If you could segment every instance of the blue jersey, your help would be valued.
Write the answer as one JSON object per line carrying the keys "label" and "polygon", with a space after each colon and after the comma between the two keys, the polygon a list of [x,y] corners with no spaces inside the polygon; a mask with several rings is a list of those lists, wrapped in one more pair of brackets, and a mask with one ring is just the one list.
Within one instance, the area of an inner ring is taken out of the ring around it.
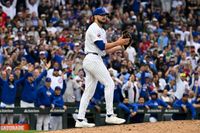
{"label": "blue jersey", "polygon": [[51,103],[52,105],[54,91],[50,88],[48,88],[45,86],[41,87],[38,91],[37,89],[37,95],[36,106],[38,106],[38,107],[42,105],[44,105],[46,107],[51,107]]}
{"label": "blue jersey", "polygon": [[47,75],[47,71],[45,70],[31,83],[27,80],[24,81],[23,91],[21,96],[21,100],[22,100],[29,103],[34,103],[36,99],[36,88],[37,84],[41,81],[43,77]]}
{"label": "blue jersey", "polygon": [[162,106],[166,108],[168,105],[168,104],[164,102],[164,101],[160,99],[155,99],[157,100],[150,100],[145,103],[145,104],[151,108],[157,108],[158,106]]}
{"label": "blue jersey", "polygon": [[174,109],[175,108],[181,109],[183,104],[184,105],[185,105],[189,111],[190,111],[192,115],[192,119],[194,119],[196,116],[196,111],[193,105],[187,101],[188,102],[184,102],[181,100],[176,100],[173,105]]}
{"label": "blue jersey", "polygon": [[9,79],[5,80],[4,81],[1,77],[0,79],[0,83],[2,87],[1,100],[3,103],[8,104],[14,104],[16,95],[17,87],[18,85],[24,81],[25,77],[24,77],[20,78],[20,79],[13,82],[10,82]]}

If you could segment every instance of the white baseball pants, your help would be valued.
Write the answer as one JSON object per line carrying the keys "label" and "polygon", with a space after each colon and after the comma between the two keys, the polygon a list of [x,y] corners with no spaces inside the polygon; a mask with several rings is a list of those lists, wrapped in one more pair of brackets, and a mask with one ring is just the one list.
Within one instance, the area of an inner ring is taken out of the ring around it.
{"label": "white baseball pants", "polygon": [[41,131],[42,130],[42,126],[43,126],[43,130],[47,130],[45,131],[49,130],[49,129],[50,115],[48,114],[38,114],[37,119],[36,130],[40,130]]}
{"label": "white baseball pants", "polygon": [[86,110],[88,106],[90,100],[93,96],[95,92],[97,83],[99,80],[103,85],[104,83],[105,88],[104,90],[106,106],[106,113],[109,114],[113,114],[113,106],[114,88],[114,82],[111,77],[109,72],[104,64],[102,59],[101,56],[100,56],[93,54],[87,54],[83,62],[83,67],[85,71],[86,75],[85,82],[85,89],[83,94],[81,98],[78,116],[78,119],[83,119],[85,118]]}
{"label": "white baseball pants", "polygon": [[[34,106],[35,108],[34,103],[29,103],[22,100],[20,102],[20,107],[23,108],[34,108]],[[29,123],[28,115],[26,114],[22,114],[20,115],[20,119],[19,123],[25,123],[25,119],[27,119],[28,120],[28,124]]]}
{"label": "white baseball pants", "polygon": [[[1,123],[0,124],[5,124],[7,118],[7,123],[9,124],[13,124],[13,119],[14,115],[12,114],[1,114]],[[9,105],[2,102],[1,102],[0,106],[2,107],[9,108],[14,108],[14,104]]]}
{"label": "white baseball pants", "polygon": [[52,127],[51,130],[61,130],[62,128],[62,116],[51,116],[51,118],[50,123]]}

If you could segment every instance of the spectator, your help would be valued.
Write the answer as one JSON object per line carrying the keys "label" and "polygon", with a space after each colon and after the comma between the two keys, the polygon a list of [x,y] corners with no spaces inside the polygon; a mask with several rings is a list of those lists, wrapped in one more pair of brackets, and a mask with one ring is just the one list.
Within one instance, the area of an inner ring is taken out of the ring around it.
{"label": "spectator", "polygon": [[[26,76],[19,79],[20,80],[15,80],[14,76],[13,74],[9,74],[7,79],[2,79],[0,76],[0,83],[2,86],[1,103],[0,107],[3,108],[14,108],[15,99],[17,90],[17,86],[21,83],[23,82],[23,81],[26,77]],[[1,116],[1,124],[4,124],[6,120],[7,117],[7,123],[9,124],[13,124],[13,114],[4,114],[2,115]]]}
{"label": "spectator", "polygon": [[6,1],[5,6],[2,4],[2,0],[0,3],[0,6],[2,6],[4,12],[6,12],[8,16],[12,19],[15,17],[16,13],[16,6],[17,0],[13,0],[11,4],[11,1],[7,0],[9,1]]}
{"label": "spectator", "polygon": [[193,102],[192,103],[195,108],[200,108],[200,95],[197,95],[197,96]]}
{"label": "spectator", "polygon": [[167,89],[164,89],[162,95],[161,96],[161,100],[162,100],[167,103],[167,104],[172,105],[173,101],[173,99],[171,95],[169,93]]}
{"label": "spectator", "polygon": [[182,98],[180,100],[176,100],[173,105],[174,108],[177,108],[182,110],[184,112],[180,114],[173,114],[172,119],[175,120],[185,120],[187,117],[187,112],[190,111],[192,115],[192,117],[190,118],[195,119],[196,117],[196,111],[194,107],[191,103],[188,102],[188,97],[190,96],[186,93],[184,93]]}
{"label": "spectator", "polygon": [[144,114],[141,114],[137,113],[138,109],[145,109],[145,104],[144,104],[145,102],[143,97],[139,97],[139,99],[137,103],[131,104],[129,103],[127,98],[124,99],[123,103],[120,103],[118,106],[118,108],[122,109],[124,111],[126,120],[127,120],[127,123],[137,123],[142,122],[144,118]]}
{"label": "spectator", "polygon": [[[158,109],[167,108],[171,108],[171,106],[166,103],[162,100],[158,98],[158,94],[154,91],[150,93],[150,95],[151,99],[145,103],[146,107],[146,108],[151,109]],[[151,122],[156,122],[158,118],[158,115],[156,114],[151,114],[149,120]]]}
{"label": "spectator", "polygon": [[[62,89],[58,86],[56,86],[53,97],[52,104],[52,109],[57,108],[61,108],[65,110],[67,109],[67,106],[64,105],[63,95],[66,89],[66,83],[63,83],[63,87]],[[62,128],[62,114],[58,114],[54,113],[56,114],[51,114],[50,126],[51,124],[52,126],[52,130],[61,130]]]}
{"label": "spectator", "polygon": [[128,103],[133,103],[138,102],[138,97],[139,99],[140,92],[138,84],[140,84],[136,81],[134,80],[136,80],[134,75],[132,74],[130,77],[129,81],[126,82],[122,87],[123,94],[124,98],[127,97],[128,101]]}
{"label": "spectator", "polygon": [[31,14],[34,13],[35,13],[37,17],[38,15],[38,8],[40,1],[41,0],[26,0],[26,6],[29,10]]}
{"label": "spectator", "polygon": [[[23,84],[23,89],[21,97],[20,106],[20,107],[24,108],[31,107],[31,108],[35,107],[34,103],[36,102],[36,88],[35,88],[38,83],[40,82],[43,77],[47,75],[47,70],[45,70],[35,79],[34,80],[32,72],[34,68],[33,65],[29,65],[28,69],[29,71],[28,75],[27,73],[27,78],[25,80]],[[24,123],[25,121],[25,117],[27,116],[23,115],[22,115],[20,119],[20,123]],[[45,69],[47,69],[51,66],[48,64]]]}
{"label": "spectator", "polygon": [[[38,90],[36,96],[37,94],[36,106],[42,109],[48,108],[48,107],[50,108],[52,103],[54,92],[51,87],[51,78],[46,78],[45,83],[45,85],[43,86]],[[43,126],[43,130],[49,130],[50,114],[38,114],[37,117],[37,121],[36,130],[42,130],[42,126]]]}

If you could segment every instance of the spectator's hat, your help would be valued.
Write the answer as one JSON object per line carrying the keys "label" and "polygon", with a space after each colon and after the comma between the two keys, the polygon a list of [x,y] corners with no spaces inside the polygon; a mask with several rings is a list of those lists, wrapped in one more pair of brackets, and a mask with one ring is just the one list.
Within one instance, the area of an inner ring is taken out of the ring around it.
{"label": "spectator's hat", "polygon": [[43,18],[47,16],[45,14],[41,14],[41,18]]}
{"label": "spectator's hat", "polygon": [[27,61],[27,60],[24,56],[23,58],[22,56],[21,61]]}
{"label": "spectator's hat", "polygon": [[96,8],[93,13],[93,16],[98,15],[108,15],[109,13],[107,9],[103,7],[98,7],[100,8]]}
{"label": "spectator's hat", "polygon": [[54,68],[54,71],[59,71],[61,69],[57,68]]}
{"label": "spectator's hat", "polygon": [[28,73],[27,77],[33,77],[33,74],[32,73]]}
{"label": "spectator's hat", "polygon": [[46,32],[45,31],[41,31],[41,34],[46,34]]}
{"label": "spectator's hat", "polygon": [[150,91],[150,96],[155,95],[157,96],[158,95],[157,92],[153,91],[151,93]]}
{"label": "spectator's hat", "polygon": [[180,73],[180,77],[186,77],[186,73]]}
{"label": "spectator's hat", "polygon": [[160,53],[159,58],[163,58],[164,56],[165,55],[161,54]]}
{"label": "spectator's hat", "polygon": [[157,22],[158,20],[155,18],[152,19],[153,22]]}
{"label": "spectator's hat", "polygon": [[149,20],[145,20],[144,23],[145,24],[149,24],[151,22]]}
{"label": "spectator's hat", "polygon": [[6,71],[9,70],[11,71],[13,69],[9,66],[7,66],[6,69]]}
{"label": "spectator's hat", "polygon": [[189,97],[189,96],[186,92],[185,94],[184,92],[183,97]]}
{"label": "spectator's hat", "polygon": [[30,32],[26,35],[30,36],[34,36],[34,33],[32,32]]}
{"label": "spectator's hat", "polygon": [[61,90],[61,87],[60,86],[56,86],[55,89],[56,90]]}
{"label": "spectator's hat", "polygon": [[51,82],[51,78],[47,77],[45,81],[47,82]]}
{"label": "spectator's hat", "polygon": [[14,69],[15,70],[17,70],[20,69],[18,70],[22,69],[18,66],[17,65]]}
{"label": "spectator's hat", "polygon": [[64,69],[70,68],[69,67],[69,66],[65,64],[61,67]]}
{"label": "spectator's hat", "polygon": [[45,56],[46,52],[47,51],[40,51],[39,53],[40,55],[44,54]]}

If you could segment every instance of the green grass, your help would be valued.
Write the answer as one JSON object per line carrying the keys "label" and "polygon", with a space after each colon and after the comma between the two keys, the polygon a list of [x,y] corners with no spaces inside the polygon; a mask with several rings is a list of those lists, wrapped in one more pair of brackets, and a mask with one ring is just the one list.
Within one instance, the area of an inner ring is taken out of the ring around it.
{"label": "green grass", "polygon": [[0,131],[0,133],[39,133],[39,131],[29,130],[31,131]]}

